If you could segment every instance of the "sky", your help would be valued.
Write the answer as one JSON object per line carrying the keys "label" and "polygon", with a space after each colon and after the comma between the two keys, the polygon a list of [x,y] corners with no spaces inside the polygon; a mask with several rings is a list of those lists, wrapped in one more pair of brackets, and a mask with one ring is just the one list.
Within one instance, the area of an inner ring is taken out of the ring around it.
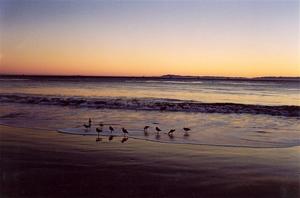
{"label": "sky", "polygon": [[0,74],[33,74],[56,75],[94,75],[117,76],[156,76],[168,74],[206,76],[238,76],[245,77],[268,76],[300,76],[299,1],[243,0],[177,1],[165,0],[147,1],[143,0],[129,1],[102,1],[90,0],[84,1],[66,0],[56,1],[52,0],[34,1],[28,1],[0,0]]}

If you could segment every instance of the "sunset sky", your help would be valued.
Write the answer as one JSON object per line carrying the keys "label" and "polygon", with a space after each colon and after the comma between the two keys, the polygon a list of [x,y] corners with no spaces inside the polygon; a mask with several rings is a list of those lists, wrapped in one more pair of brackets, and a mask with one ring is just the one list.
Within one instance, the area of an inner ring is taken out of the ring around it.
{"label": "sunset sky", "polygon": [[258,76],[300,76],[299,1],[246,0],[218,1],[126,1],[8,1],[0,0],[0,74],[7,74],[102,75],[154,76],[168,74],[192,75],[233,76],[253,77]]}

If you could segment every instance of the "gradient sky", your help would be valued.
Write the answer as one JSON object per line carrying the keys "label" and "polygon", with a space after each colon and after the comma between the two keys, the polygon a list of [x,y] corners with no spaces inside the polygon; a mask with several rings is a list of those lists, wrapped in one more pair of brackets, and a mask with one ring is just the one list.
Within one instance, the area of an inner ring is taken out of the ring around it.
{"label": "gradient sky", "polygon": [[167,74],[231,76],[300,76],[299,29],[299,1],[293,1],[247,0],[225,1],[135,1],[27,1],[0,1],[0,73],[23,74],[95,75],[120,75],[151,76]]}

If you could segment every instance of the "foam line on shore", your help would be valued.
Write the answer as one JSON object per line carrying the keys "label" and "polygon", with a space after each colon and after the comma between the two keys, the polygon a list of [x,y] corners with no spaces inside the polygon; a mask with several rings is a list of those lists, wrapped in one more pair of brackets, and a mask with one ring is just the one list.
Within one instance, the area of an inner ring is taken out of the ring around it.
{"label": "foam line on shore", "polygon": [[183,100],[159,98],[127,98],[99,97],[95,98],[85,97],[67,97],[30,95],[18,94],[0,94],[0,102],[15,103],[37,104],[40,105],[54,105],[75,107],[79,108],[83,107],[88,108],[124,109],[133,110],[141,110],[164,111],[190,112],[213,113],[220,113],[227,114],[231,113],[242,114],[263,114],[275,116],[294,117],[300,117],[300,106],[289,106],[287,105],[275,106],[247,104],[233,103],[206,103],[189,100]]}

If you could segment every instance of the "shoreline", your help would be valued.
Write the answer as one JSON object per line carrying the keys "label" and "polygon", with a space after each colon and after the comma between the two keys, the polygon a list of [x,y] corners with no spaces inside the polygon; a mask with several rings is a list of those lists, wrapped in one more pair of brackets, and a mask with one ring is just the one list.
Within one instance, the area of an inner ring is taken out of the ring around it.
{"label": "shoreline", "polygon": [[97,144],[94,136],[81,136],[61,134],[55,131],[12,127],[0,125],[1,178],[0,195],[4,197],[64,197],[68,196],[79,197],[129,197],[300,197],[300,178],[299,173],[300,167],[299,146],[288,148],[270,148],[266,149],[221,147],[198,145],[184,145],[159,143],[140,140],[130,138],[126,143],[122,144],[119,137],[110,142],[106,141]]}
{"label": "shoreline", "polygon": [[[249,149],[286,149],[296,147],[300,147],[300,145],[279,146],[265,146],[261,147],[257,146],[252,146],[234,145],[218,144],[198,143],[188,142],[190,143],[181,142],[183,143],[177,142],[171,142],[163,141],[159,140],[145,139],[138,137],[130,136],[126,136],[130,139],[134,139],[134,140],[150,142],[159,144],[163,144],[167,145],[171,144],[180,145],[202,146],[213,147],[217,147],[237,149],[239,148],[244,149],[242,148]],[[64,129],[54,129],[38,128],[18,126],[13,126],[8,124],[0,123],[0,129],[2,125],[4,127],[15,128],[19,128],[31,130],[47,131],[51,132],[55,132],[61,134],[75,136],[85,136],[96,137],[98,133],[90,134],[81,134],[69,132],[65,132],[61,131]],[[114,134],[114,138],[120,138],[125,137],[121,134]],[[105,135],[103,134],[99,136],[102,138],[107,138],[110,136],[109,134]]]}

